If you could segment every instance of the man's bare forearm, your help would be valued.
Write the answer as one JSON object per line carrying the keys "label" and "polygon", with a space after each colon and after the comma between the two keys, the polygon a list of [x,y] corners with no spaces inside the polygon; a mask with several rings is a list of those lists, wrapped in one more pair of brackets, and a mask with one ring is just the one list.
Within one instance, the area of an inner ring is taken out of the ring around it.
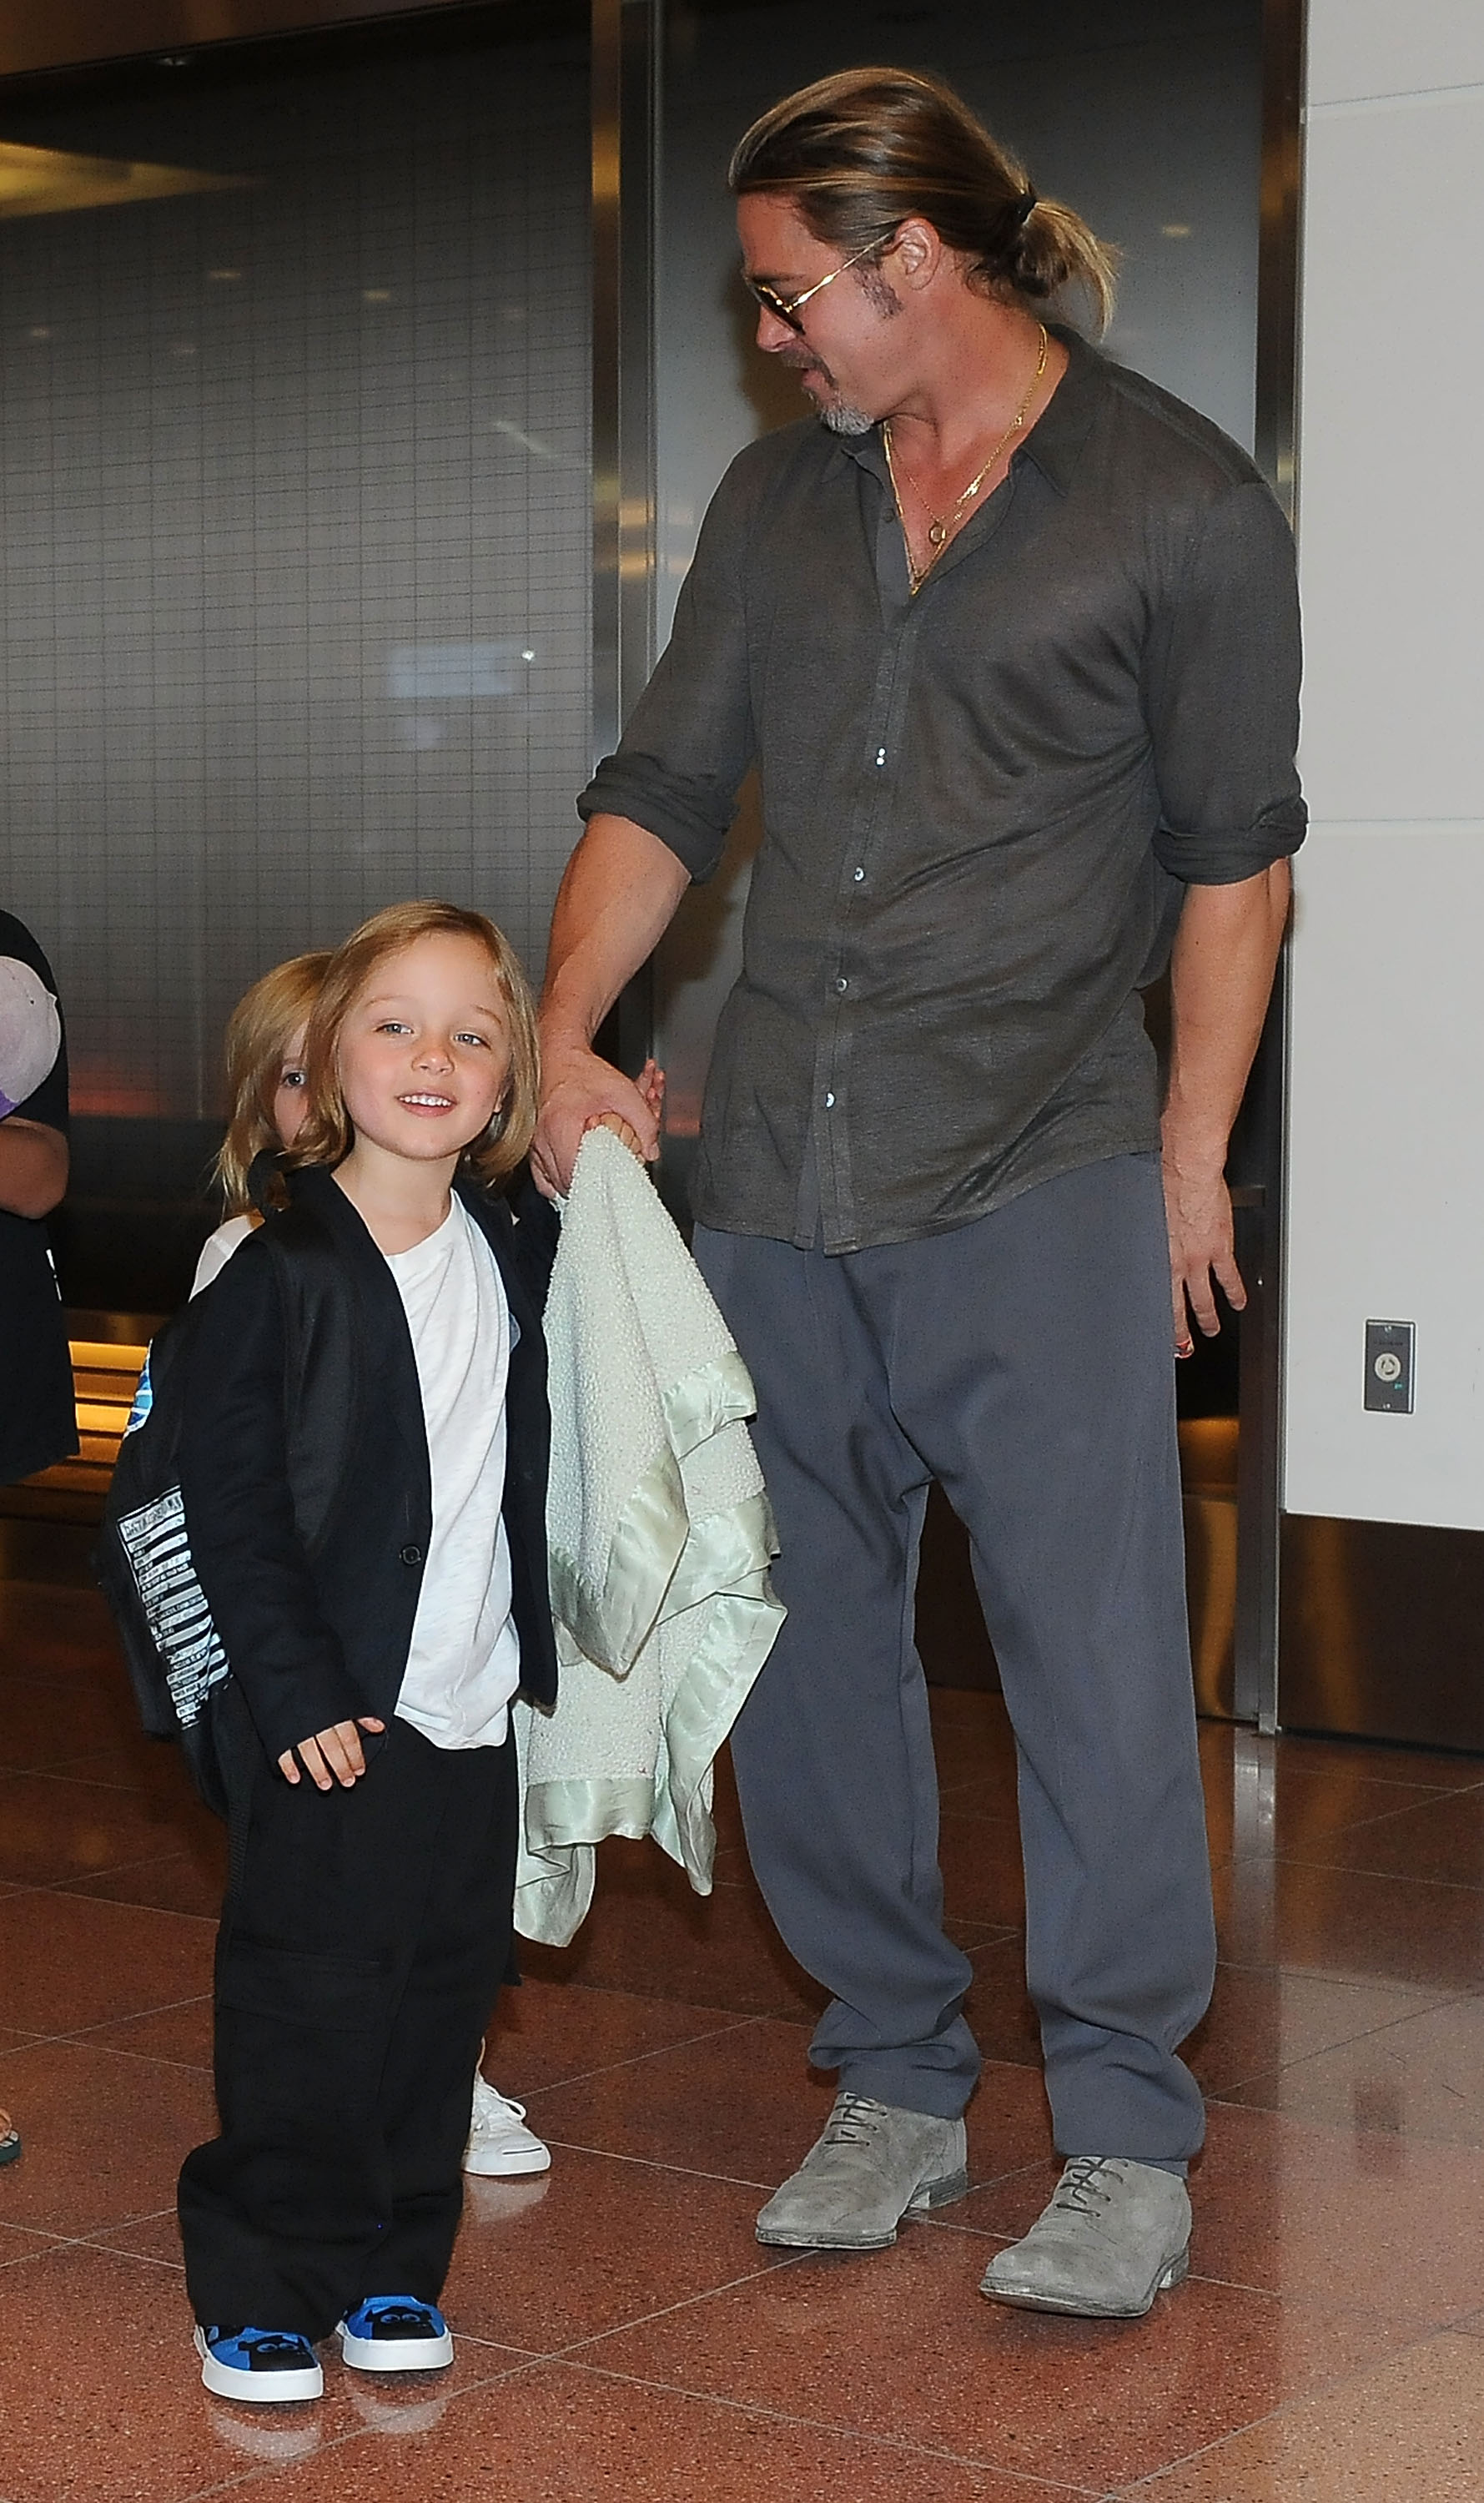
{"label": "man's bare forearm", "polygon": [[0,1210],[33,1219],[47,1216],[64,1197],[69,1174],[69,1149],[63,1135],[49,1125],[13,1115],[0,1123]]}
{"label": "man's bare forearm", "polygon": [[1278,862],[1255,877],[1231,886],[1198,886],[1189,889],[1171,957],[1171,1053],[1164,1117],[1166,1146],[1177,1146],[1183,1158],[1197,1159],[1221,1168],[1261,1033],[1289,908],[1291,884],[1287,861]]}
{"label": "man's bare forearm", "polygon": [[600,813],[592,818],[565,872],[555,908],[541,1014],[543,1041],[547,1050],[588,1046],[624,986],[646,961],[671,919],[690,882],[689,873],[663,842],[631,820]]}
{"label": "man's bare forearm", "polygon": [[592,818],[564,874],[554,915],[546,984],[541,1006],[542,1113],[532,1149],[532,1167],[543,1189],[559,1197],[569,1188],[573,1163],[584,1134],[598,1123],[616,1125],[650,1162],[658,1154],[661,1081],[648,1069],[637,1085],[592,1054],[592,1037],[625,983],[646,960],[668,925],[690,882],[689,873],[663,842],[631,820],[601,813]]}
{"label": "man's bare forearm", "polygon": [[1171,1060],[1163,1129],[1163,1160],[1177,1354],[1191,1353],[1190,1318],[1209,1336],[1221,1327],[1213,1279],[1235,1310],[1243,1309],[1247,1294],[1234,1258],[1231,1203],[1224,1176],[1228,1144],[1261,1033],[1291,896],[1287,862],[1280,862],[1252,878],[1228,887],[1191,887],[1182,913],[1171,960]]}

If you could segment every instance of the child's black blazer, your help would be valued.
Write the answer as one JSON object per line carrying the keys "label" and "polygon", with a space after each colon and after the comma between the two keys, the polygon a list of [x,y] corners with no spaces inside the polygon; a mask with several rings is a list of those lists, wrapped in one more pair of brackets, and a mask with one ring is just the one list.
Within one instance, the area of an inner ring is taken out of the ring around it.
{"label": "child's black blazer", "polygon": [[[404,1675],[432,1522],[430,1463],[411,1334],[392,1273],[357,1212],[325,1169],[304,1168],[287,1176],[292,1215],[279,1241],[294,1236],[314,1258],[327,1322],[350,1348],[337,1494],[320,1537],[308,1548],[296,1526],[291,1477],[286,1323],[278,1272],[262,1231],[246,1241],[208,1289],[190,1345],[180,1475],[192,1557],[236,1680],[270,1759],[333,1724],[366,1715],[390,1721]],[[521,1644],[523,1691],[545,1704],[555,1699],[556,1675],[544,1532],[550,1434],[541,1302],[553,1237],[536,1215],[518,1226],[507,1201],[459,1183],[459,1196],[490,1244],[518,1329],[507,1385],[508,1456],[503,1510],[513,1567],[513,1614]]]}

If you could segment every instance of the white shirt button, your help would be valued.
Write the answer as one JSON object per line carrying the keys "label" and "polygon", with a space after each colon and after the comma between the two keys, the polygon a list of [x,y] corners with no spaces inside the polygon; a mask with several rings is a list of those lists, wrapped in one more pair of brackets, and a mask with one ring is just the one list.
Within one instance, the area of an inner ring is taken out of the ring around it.
{"label": "white shirt button", "polygon": [[857,866],[854,871],[853,874],[855,882],[862,882],[866,874],[862,866]]}
{"label": "white shirt button", "polygon": [[886,746],[879,746],[876,752],[875,761],[877,768],[883,767],[887,760],[888,751]]}
{"label": "white shirt button", "polygon": [[826,1109],[832,1109],[835,1103],[835,1097],[834,1092],[830,1091],[826,1093],[824,1100]]}
{"label": "white shirt button", "polygon": [[835,986],[837,993],[844,994],[848,989],[848,978],[842,976],[836,978]]}

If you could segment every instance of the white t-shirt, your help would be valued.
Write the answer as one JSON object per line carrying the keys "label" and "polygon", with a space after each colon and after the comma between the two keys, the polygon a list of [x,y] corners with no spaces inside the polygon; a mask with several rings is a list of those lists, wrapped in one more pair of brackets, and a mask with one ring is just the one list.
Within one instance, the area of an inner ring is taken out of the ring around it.
{"label": "white t-shirt", "polygon": [[200,1253],[190,1291],[192,1298],[214,1280],[227,1264],[234,1252],[254,1229],[255,1219],[248,1215],[240,1215],[227,1219],[209,1237]]}
{"label": "white t-shirt", "polygon": [[512,1561],[501,1513],[506,1464],[506,1399],[512,1320],[492,1251],[456,1196],[442,1226],[410,1251],[386,1256],[404,1304],[417,1363],[431,1467],[433,1525],[397,1713],[437,1746],[451,1750],[502,1745],[508,1731],[508,1705],[520,1682],[520,1645],[512,1615]]}

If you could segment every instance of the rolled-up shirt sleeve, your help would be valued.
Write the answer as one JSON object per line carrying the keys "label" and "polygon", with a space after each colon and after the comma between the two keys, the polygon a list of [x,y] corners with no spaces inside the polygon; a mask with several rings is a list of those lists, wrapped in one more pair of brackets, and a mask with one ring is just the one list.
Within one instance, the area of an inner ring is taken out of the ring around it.
{"label": "rolled-up shirt sleeve", "polygon": [[680,595],[671,640],[630,720],[618,751],[602,761],[577,805],[584,821],[601,811],[627,817],[665,842],[698,883],[710,876],[720,863],[736,806],[737,795],[756,749],[749,665],[749,626],[743,570],[754,499],[753,465],[744,452],[722,480],[703,522],[692,566]]}
{"label": "rolled-up shirt sleeve", "polygon": [[1250,479],[1231,488],[1206,511],[1167,611],[1151,639],[1144,691],[1162,809],[1153,846],[1163,867],[1185,883],[1234,884],[1298,850],[1307,822],[1297,768],[1300,645],[1294,545],[1286,521],[1265,486]]}

